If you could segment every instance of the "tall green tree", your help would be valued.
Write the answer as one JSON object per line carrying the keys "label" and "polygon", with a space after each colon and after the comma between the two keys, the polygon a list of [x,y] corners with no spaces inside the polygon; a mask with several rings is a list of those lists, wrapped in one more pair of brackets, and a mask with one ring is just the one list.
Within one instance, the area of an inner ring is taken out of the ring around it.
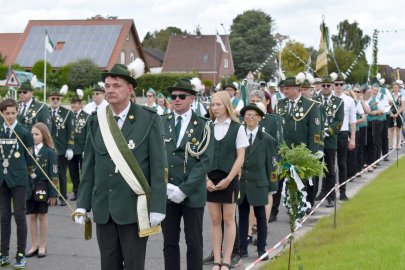
{"label": "tall green tree", "polygon": [[[245,78],[249,71],[255,71],[274,50],[276,43],[275,37],[271,34],[274,26],[274,22],[271,16],[260,10],[248,10],[234,18],[231,26],[230,41],[235,70],[235,75],[239,78]],[[261,69],[262,79],[270,79],[274,73],[276,68],[272,60]]]}
{"label": "tall green tree", "polygon": [[365,50],[369,44],[371,39],[368,35],[364,35],[362,30],[359,26],[357,22],[349,23],[348,19],[341,22],[337,25],[338,35],[333,35],[332,37],[333,47],[341,47],[348,51],[354,51],[356,55]]}
{"label": "tall green tree", "polygon": [[[296,41],[289,41],[285,46],[282,51],[281,58],[282,56],[282,69],[284,70],[284,74],[288,77],[289,76],[294,76],[300,72],[304,72],[307,68],[306,65],[310,56],[309,51],[305,48],[304,44]],[[303,62],[299,61],[300,58]]]}
{"label": "tall green tree", "polygon": [[[39,61],[35,62],[32,68],[31,72],[37,76],[38,80],[43,81],[44,81],[44,60],[37,60]],[[52,67],[49,62],[46,62],[46,67],[47,75],[49,75],[52,71]],[[48,80],[50,78],[47,78],[47,82]]]}
{"label": "tall green tree", "polygon": [[1,51],[0,54],[0,64],[5,64],[6,59],[7,57],[2,55]]}
{"label": "tall green tree", "polygon": [[162,29],[158,31],[154,31],[153,33],[147,32],[144,38],[142,43],[143,47],[148,48],[156,48],[161,50],[165,52],[167,47],[170,36],[175,34],[176,35],[183,35],[188,33],[185,29],[184,31],[179,28],[171,26],[164,29]]}
{"label": "tall green tree", "polygon": [[98,67],[92,60],[88,59],[84,59],[78,61],[71,64],[70,71],[68,75],[68,85],[70,90],[74,91],[78,88],[84,89],[85,88],[93,85],[98,82],[101,78],[100,77],[100,71]]}

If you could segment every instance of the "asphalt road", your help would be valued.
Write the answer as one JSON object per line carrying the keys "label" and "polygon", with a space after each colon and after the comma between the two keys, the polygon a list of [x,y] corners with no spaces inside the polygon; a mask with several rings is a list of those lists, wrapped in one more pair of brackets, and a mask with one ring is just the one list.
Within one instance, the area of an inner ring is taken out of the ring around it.
{"label": "asphalt road", "polygon": [[[70,219],[70,211],[68,207],[57,206],[50,208],[49,214],[49,224],[47,244],[47,248],[48,256],[41,259],[35,258],[28,258],[28,268],[32,270],[55,269],[65,270],[80,269],[84,269],[93,270],[100,269],[99,252],[95,235],[95,226],[93,223],[93,238],[86,242],[83,237],[84,227],[76,224]],[[150,269],[157,270],[164,269],[164,264],[162,246],[163,241],[162,234],[150,237],[148,243],[146,263],[146,269]],[[270,223],[268,229],[268,245],[268,249],[289,234],[289,221],[285,209],[282,205],[280,211],[277,222]],[[357,178],[347,186],[347,194],[350,199],[364,186],[368,184],[377,175],[388,166],[396,161],[396,151],[390,155],[390,161],[381,162],[380,166],[372,173],[365,173],[361,178]],[[333,208],[326,208],[322,205],[297,233],[297,238],[312,228],[320,218],[333,212]],[[205,211],[204,218],[204,257],[209,254],[211,250],[209,220],[208,211]],[[256,251],[255,246],[249,245],[249,258],[243,258],[240,266],[234,269],[244,269],[256,259]],[[16,233],[14,221],[12,221],[13,226],[12,233],[10,255],[14,255],[16,250]],[[181,269],[186,269],[186,263],[185,259],[186,249],[184,238],[182,236],[180,245],[182,253],[181,256],[183,268]],[[27,251],[31,247],[30,236],[28,234]],[[204,269],[211,269],[212,266],[204,266]],[[403,154],[404,150],[402,149],[399,154]],[[75,203],[71,206],[75,209]],[[343,203],[339,201],[338,206]]]}

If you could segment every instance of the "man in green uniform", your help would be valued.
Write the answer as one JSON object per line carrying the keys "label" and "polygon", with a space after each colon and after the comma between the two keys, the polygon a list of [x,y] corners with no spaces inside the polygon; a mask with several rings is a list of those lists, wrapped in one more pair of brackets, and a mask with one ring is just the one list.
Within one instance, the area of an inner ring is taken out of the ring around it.
{"label": "man in green uniform", "polygon": [[178,79],[174,86],[168,88],[172,102],[174,112],[162,117],[162,122],[164,127],[165,143],[169,168],[169,178],[167,190],[168,199],[166,206],[167,215],[163,223],[165,269],[180,269],[180,253],[179,244],[181,219],[184,219],[184,229],[187,246],[187,269],[202,269],[203,261],[203,235],[202,237],[204,208],[206,201],[206,186],[205,179],[213,157],[213,130],[212,123],[207,119],[199,116],[190,108],[197,93],[192,87],[189,79]]}
{"label": "man in green uniform", "polygon": [[83,172],[78,192],[77,207],[75,214],[75,223],[83,224],[87,211],[93,210],[93,216],[96,224],[97,238],[100,251],[101,269],[105,270],[114,269],[132,269],[140,270],[144,269],[146,252],[147,236],[158,231],[158,226],[165,217],[166,199],[165,149],[163,144],[161,119],[153,109],[135,104],[130,101],[130,96],[137,83],[132,72],[124,65],[117,64],[108,72],[101,73],[102,78],[105,82],[105,94],[109,105],[93,114],[89,119],[83,164]]}
{"label": "man in green uniform", "polygon": [[54,92],[49,95],[50,105],[49,112],[51,116],[51,135],[55,143],[56,153],[58,157],[58,171],[60,187],[60,192],[63,197],[59,198],[61,206],[66,206],[67,192],[67,179],[66,174],[67,162],[73,158],[74,138],[74,119],[72,111],[69,110],[61,106],[61,102],[62,96],[59,92]]}
{"label": "man in green uniform", "polygon": [[18,104],[19,108],[19,114],[17,120],[24,128],[31,132],[32,127],[36,122],[41,122],[47,125],[50,130],[51,126],[50,115],[48,110],[48,106],[43,103],[36,100],[33,96],[33,90],[30,82],[27,81],[22,83],[18,91],[20,100]]}
{"label": "man in green uniform", "polygon": [[[322,80],[322,95],[315,98],[316,101],[321,102],[322,106],[322,118],[324,123],[323,127],[324,149],[324,160],[328,170],[325,173],[325,177],[322,183],[321,193],[316,198],[316,200],[321,200],[330,190],[334,188],[336,181],[335,165],[337,149],[337,137],[343,123],[344,115],[344,104],[342,99],[332,95],[332,86],[333,82],[332,77],[328,76]],[[326,207],[334,207],[336,195],[335,191],[328,196]],[[317,193],[318,187],[318,178],[315,181],[315,190]]]}
{"label": "man in green uniform", "polygon": [[223,90],[227,92],[231,100],[231,104],[234,110],[234,113],[238,118],[240,114],[240,111],[243,107],[244,106],[244,102],[236,97],[235,96],[237,89],[233,84],[228,84],[230,85],[225,85],[223,88]]}

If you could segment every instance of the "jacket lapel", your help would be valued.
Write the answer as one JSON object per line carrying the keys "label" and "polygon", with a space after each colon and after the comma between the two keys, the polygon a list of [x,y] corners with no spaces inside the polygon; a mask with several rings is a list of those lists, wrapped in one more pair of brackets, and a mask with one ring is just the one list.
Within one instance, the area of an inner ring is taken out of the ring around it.
{"label": "jacket lapel", "polygon": [[121,131],[125,139],[129,138],[135,142],[136,144],[139,143],[145,134],[140,134],[136,129],[136,123],[140,121],[139,119],[136,119],[136,115],[135,111],[136,111],[135,105],[131,103],[131,106],[129,110],[123,125],[121,129]]}
{"label": "jacket lapel", "polygon": [[248,156],[249,156],[254,153],[260,147],[262,143],[262,138],[263,138],[261,129],[259,128],[254,141],[252,145],[248,147],[248,151],[247,152]]}
{"label": "jacket lapel", "polygon": [[189,134],[190,136],[190,137],[195,136],[196,132],[197,125],[193,124],[198,122],[196,114],[192,111],[192,115],[188,125],[184,134],[181,142],[179,146],[179,148],[184,148],[185,145],[189,139]]}

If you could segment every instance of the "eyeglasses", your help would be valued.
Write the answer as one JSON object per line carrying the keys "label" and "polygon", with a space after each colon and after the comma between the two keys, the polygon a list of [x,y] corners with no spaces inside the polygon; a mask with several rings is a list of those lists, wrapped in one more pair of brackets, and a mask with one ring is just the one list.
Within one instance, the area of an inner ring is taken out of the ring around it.
{"label": "eyeglasses", "polygon": [[361,93],[361,91],[353,91],[356,93]]}
{"label": "eyeglasses", "polygon": [[247,118],[253,118],[259,115],[257,114],[245,114],[244,117]]}
{"label": "eyeglasses", "polygon": [[27,94],[29,92],[25,90],[21,90],[23,91],[19,91],[19,94]]}
{"label": "eyeglasses", "polygon": [[170,97],[172,100],[176,100],[177,98],[177,96],[180,100],[184,100],[189,96],[193,96],[189,94],[181,94],[175,95],[177,94],[171,94]]}
{"label": "eyeglasses", "polygon": [[148,95],[145,97],[149,98],[154,96],[153,95]]}
{"label": "eyeglasses", "polygon": [[322,84],[322,86],[321,84],[322,88],[328,88],[332,86],[329,84]]}
{"label": "eyeglasses", "polygon": [[95,95],[96,96],[101,94],[103,93],[96,92],[92,92],[93,97]]}
{"label": "eyeglasses", "polygon": [[53,101],[57,101],[61,99],[58,97],[52,97],[51,100]]}
{"label": "eyeglasses", "polygon": [[335,86],[343,86],[345,84],[341,83],[334,83]]}

